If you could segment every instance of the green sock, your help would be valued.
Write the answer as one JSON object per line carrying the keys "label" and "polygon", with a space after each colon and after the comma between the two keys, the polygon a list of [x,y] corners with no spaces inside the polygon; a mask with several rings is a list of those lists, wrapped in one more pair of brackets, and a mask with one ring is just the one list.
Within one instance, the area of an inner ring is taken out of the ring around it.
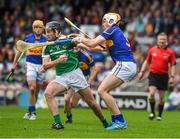
{"label": "green sock", "polygon": [[57,123],[61,123],[61,119],[59,114],[57,115],[52,116],[54,117],[54,121]]}
{"label": "green sock", "polygon": [[102,120],[102,121],[104,128],[107,128],[109,124],[108,123],[106,119]]}

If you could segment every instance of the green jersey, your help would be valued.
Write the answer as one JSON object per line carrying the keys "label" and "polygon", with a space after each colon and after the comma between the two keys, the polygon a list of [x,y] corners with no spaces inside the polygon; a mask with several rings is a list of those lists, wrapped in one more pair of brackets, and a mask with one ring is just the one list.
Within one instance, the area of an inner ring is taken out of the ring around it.
{"label": "green jersey", "polygon": [[50,58],[52,61],[58,59],[60,55],[64,55],[64,54],[68,56],[68,58],[66,62],[62,62],[56,65],[55,67],[56,71],[56,75],[60,76],[61,75],[65,73],[71,72],[72,71],[78,68],[79,66],[79,62],[77,57],[73,49],[73,48],[77,45],[73,43],[72,44],[71,39],[66,38],[68,39],[62,39],[58,40],[58,43],[54,45],[49,45],[44,47],[42,57],[50,57]]}

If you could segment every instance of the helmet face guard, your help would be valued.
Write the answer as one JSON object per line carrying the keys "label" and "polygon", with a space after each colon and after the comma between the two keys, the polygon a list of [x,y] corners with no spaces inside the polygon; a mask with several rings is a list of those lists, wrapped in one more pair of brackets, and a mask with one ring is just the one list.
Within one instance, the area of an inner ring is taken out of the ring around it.
{"label": "helmet face guard", "polygon": [[111,26],[118,23],[121,21],[121,18],[119,14],[115,13],[108,13],[103,16],[103,21],[109,23],[107,24]]}

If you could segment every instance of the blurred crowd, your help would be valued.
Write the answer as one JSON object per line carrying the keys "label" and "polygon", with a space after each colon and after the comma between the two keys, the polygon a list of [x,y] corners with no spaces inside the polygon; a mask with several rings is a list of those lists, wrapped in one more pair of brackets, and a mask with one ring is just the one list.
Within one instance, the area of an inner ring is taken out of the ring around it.
{"label": "blurred crowd", "polygon": [[[101,20],[103,15],[108,12],[115,12],[119,13],[126,22],[121,27],[128,39],[137,61],[138,67],[140,67],[143,62],[149,48],[156,44],[156,37],[158,33],[163,32],[168,33],[168,47],[172,48],[175,53],[178,59],[180,56],[180,36],[179,32],[180,26],[180,0],[150,0],[152,1],[144,0],[98,0],[52,0],[48,1],[40,0],[1,0],[0,3],[0,68],[0,83],[1,81],[0,89],[4,87],[2,84],[8,83],[5,80],[6,74],[10,71],[15,53],[15,42],[20,39],[24,36],[32,31],[31,29],[32,23],[34,19],[42,19],[45,23],[52,20],[56,20],[60,22],[63,28],[63,33],[67,34],[77,31],[71,28],[64,22],[63,18],[66,17],[78,26],[85,24],[86,25],[101,25]],[[94,53],[93,55],[99,66],[98,69],[100,72],[97,77],[97,82],[101,81],[106,74],[109,69],[113,66],[112,60],[105,54]],[[24,65],[23,61],[19,66],[18,70],[16,70],[15,76],[9,81],[14,84],[21,83],[21,84],[25,82],[25,70]],[[180,69],[177,68],[176,84],[180,84]],[[100,32],[96,32],[97,35]],[[17,89],[17,86],[14,87]]]}

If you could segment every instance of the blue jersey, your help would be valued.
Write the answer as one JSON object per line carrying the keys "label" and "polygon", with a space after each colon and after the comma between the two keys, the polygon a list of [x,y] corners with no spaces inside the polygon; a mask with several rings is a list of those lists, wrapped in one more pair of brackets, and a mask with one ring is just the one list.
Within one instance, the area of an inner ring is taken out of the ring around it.
{"label": "blue jersey", "polygon": [[112,26],[106,30],[101,34],[102,37],[106,39],[106,47],[108,48],[110,55],[112,58],[114,62],[121,61],[131,62],[135,62],[130,46],[128,41],[122,32],[118,25],[113,25],[115,26]]}
{"label": "blue jersey", "polygon": [[[38,64],[42,64],[42,55],[41,57],[42,53],[42,47],[37,47],[39,48],[35,48],[29,49],[26,53],[26,61],[31,63]],[[35,37],[34,33],[32,33],[27,35],[26,35],[23,40],[26,42],[32,43],[41,42],[46,42],[47,40],[47,39],[43,34],[39,40],[36,40]]]}
{"label": "blue jersey", "polygon": [[94,64],[95,64],[93,59],[92,58],[90,53],[84,50],[80,50],[77,54],[78,59],[80,64],[80,68],[82,71],[84,75],[85,76],[91,75],[90,74],[90,68],[94,66]]}

